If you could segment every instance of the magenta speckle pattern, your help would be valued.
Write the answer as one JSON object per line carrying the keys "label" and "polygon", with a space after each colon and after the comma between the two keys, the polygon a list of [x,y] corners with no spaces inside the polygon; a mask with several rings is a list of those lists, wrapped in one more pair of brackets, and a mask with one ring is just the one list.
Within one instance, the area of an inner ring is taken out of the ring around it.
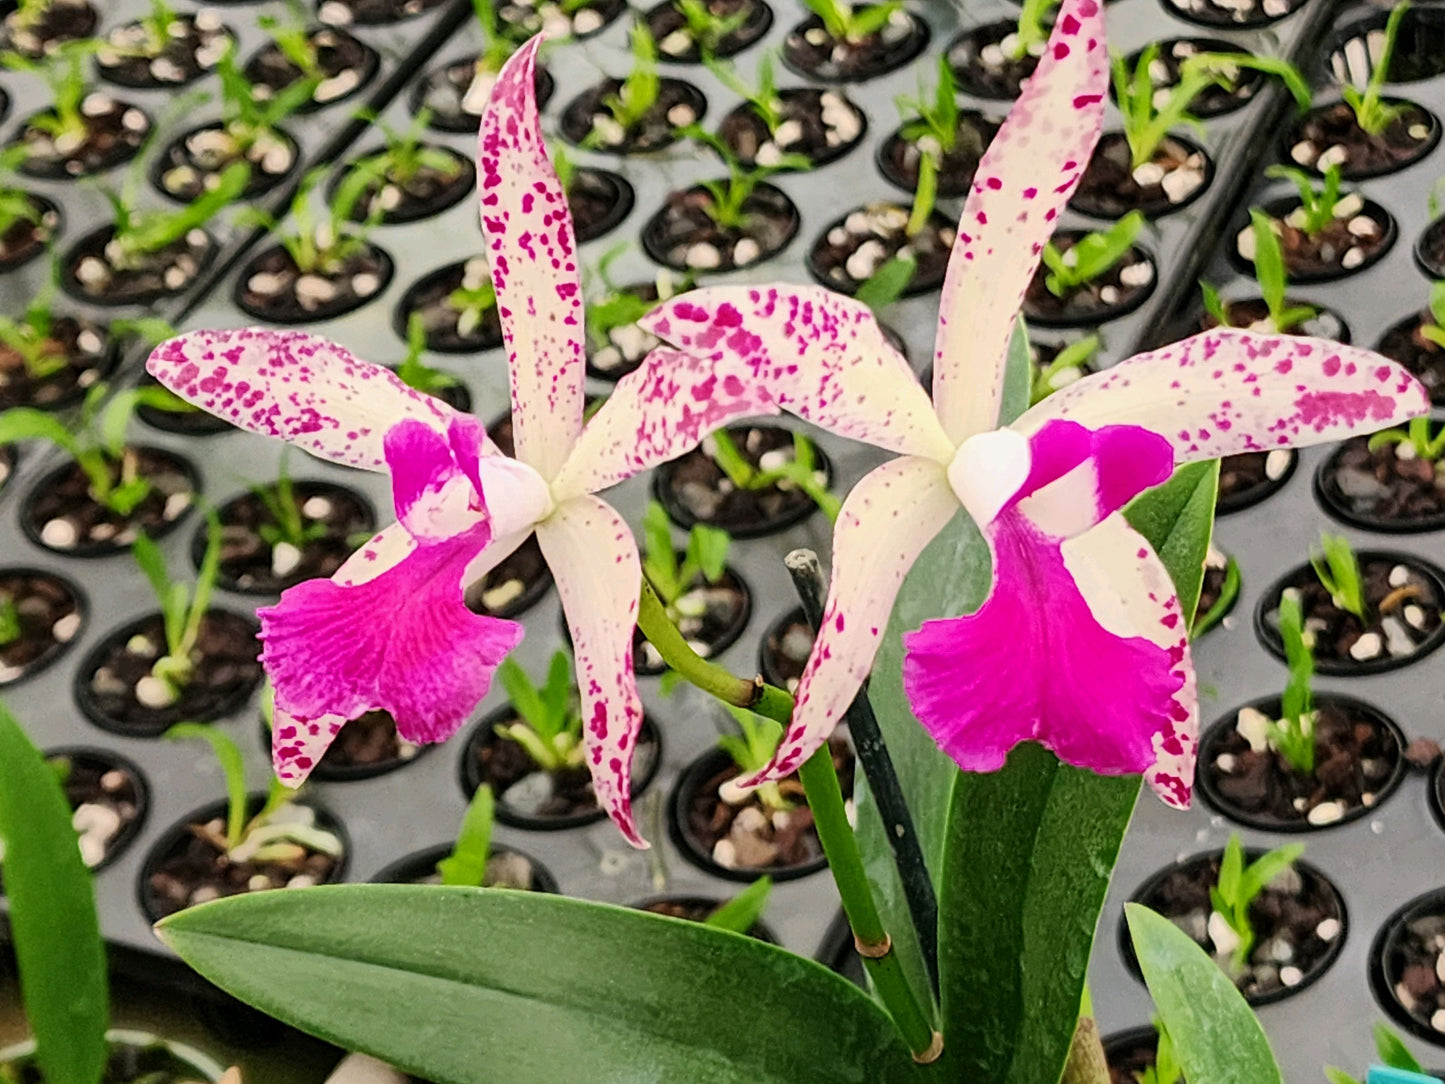
{"label": "magenta speckle pattern", "polygon": [[360,360],[343,347],[306,332],[245,328],[189,332],[160,344],[151,354],[146,368],[160,383],[191,403],[243,429],[288,441],[330,460],[366,470],[385,470],[384,435],[393,424],[409,417],[444,432],[456,413],[440,401],[406,386],[388,369]]}
{"label": "magenta speckle pattern", "polygon": [[1059,215],[1076,187],[1102,128],[1109,62],[1105,42],[1102,0],[1063,0],[1046,53],[984,155],[962,213],[943,288],[935,346],[933,396],[943,426],[955,444],[997,425],[1008,345],[1022,300]]}
{"label": "magenta speckle pattern", "polygon": [[609,505],[594,496],[582,496],[564,503],[552,517],[537,526],[537,538],[553,574],[573,641],[587,760],[597,800],[629,842],[642,849],[647,846],[637,829],[631,812],[631,766],[643,714],[633,669],[632,637],[636,622],[641,571],[637,549],[628,525]]}
{"label": "magenta speckle pattern", "polygon": [[477,165],[479,211],[502,328],[509,353],[514,435],[517,457],[550,481],[556,475],[582,428],[584,361],[583,301],[574,234],[565,194],[545,153],[535,97],[535,58],[542,39],[539,34],[520,48],[502,68],[480,123]]}
{"label": "magenta speckle pattern", "polygon": [[1029,433],[1054,417],[1075,421],[1091,428],[1109,424],[1142,425],[1160,434],[1173,445],[1176,465],[1243,452],[1306,446],[1338,440],[1355,432],[1372,432],[1428,412],[1429,400],[1424,388],[1402,367],[1371,352],[1328,340],[1223,329],[1200,334],[1172,345],[1134,357],[1058,391],[1022,416],[1012,427]]}
{"label": "magenta speckle pattern", "polygon": [[653,310],[640,324],[659,338],[695,356],[717,363],[725,372],[748,372],[778,406],[831,432],[897,452],[945,459],[952,453],[927,396],[903,358],[888,343],[870,310],[863,304],[818,286],[788,287],[769,285],[708,287],[690,292]]}

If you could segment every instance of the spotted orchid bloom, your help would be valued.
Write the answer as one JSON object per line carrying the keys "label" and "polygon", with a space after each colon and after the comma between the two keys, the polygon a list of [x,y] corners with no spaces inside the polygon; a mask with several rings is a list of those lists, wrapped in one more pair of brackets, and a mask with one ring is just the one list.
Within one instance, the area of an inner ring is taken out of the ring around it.
{"label": "spotted orchid bloom", "polygon": [[1019,741],[1039,741],[1067,762],[1107,774],[1138,773],[1170,805],[1188,805],[1197,734],[1197,701],[1184,614],[1162,561],[1119,512],[1133,496],[1163,481],[1181,464],[1245,451],[1307,445],[1389,425],[1429,409],[1425,391],[1401,369],[1370,353],[1323,340],[1218,330],[1128,360],[1052,395],[1007,426],[998,428],[1008,350],[1016,315],[1057,217],[1074,190],[1101,129],[1108,76],[1101,0],[1064,0],[1042,62],[982,160],[965,206],[943,289],[935,346],[933,402],[861,304],[819,288],[723,287],[696,290],[664,304],[643,321],[646,330],[689,354],[747,368],[781,407],[824,429],[900,454],[862,479],[846,499],[835,528],[830,591],[816,642],[796,692],[796,711],[771,763],[741,783],[751,787],[794,771],[828,736],[867,675],[903,579],[922,550],[963,508],[983,532],[994,562],[990,593],[973,615],[929,621],[905,637],[904,681],[913,711],[944,751],[965,771],[996,771]]}
{"label": "spotted orchid bloom", "polygon": [[355,553],[330,580],[311,580],[284,592],[278,605],[261,610],[263,661],[275,688],[274,764],[279,778],[294,785],[305,778],[345,722],[368,710],[386,709],[408,742],[438,742],[453,735],[487,693],[494,668],[522,636],[519,624],[470,613],[463,592],[534,533],[555,579],[573,641],[586,751],[599,802],[631,842],[643,847],[629,811],[631,758],[643,715],[633,673],[632,645],[640,584],[639,556],[631,532],[613,508],[592,494],[695,447],[705,434],[742,416],[774,413],[763,395],[695,360],[661,351],[619,383],[615,392],[583,426],[584,339],[580,274],[565,196],[544,152],[533,89],[536,37],[505,64],[482,119],[478,160],[480,212],[510,365],[514,459],[503,455],[478,421],[402,384],[392,373],[314,335],[256,329],[193,332],[160,345],[147,364],[152,375],[189,401],[243,428],[288,441],[330,461],[390,473],[397,520]]}

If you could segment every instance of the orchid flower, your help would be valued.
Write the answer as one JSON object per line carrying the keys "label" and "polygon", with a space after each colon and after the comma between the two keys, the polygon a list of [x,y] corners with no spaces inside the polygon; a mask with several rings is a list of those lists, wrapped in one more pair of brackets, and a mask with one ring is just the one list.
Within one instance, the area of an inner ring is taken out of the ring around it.
{"label": "orchid flower", "polygon": [[642,321],[646,331],[690,354],[748,370],[781,407],[825,429],[901,454],[863,478],[846,499],[835,528],[831,586],[815,645],[797,690],[793,719],[770,764],[739,783],[748,788],[786,775],[823,744],[870,669],[899,588],[918,554],[963,508],[980,528],[992,553],[992,585],[983,606],[973,615],[929,621],[905,637],[904,684],[915,714],[943,750],[965,771],[996,771],[1020,741],[1037,741],[1070,763],[1107,774],[1140,773],[1169,805],[1187,806],[1195,756],[1198,706],[1187,638],[1188,624],[1163,563],[1119,512],[1133,496],[1165,480],[1181,464],[1245,451],[1326,442],[1358,429],[1372,431],[1429,409],[1425,391],[1401,368],[1371,353],[1322,340],[1217,330],[1128,360],[1055,393],[1002,429],[998,423],[1010,339],[1023,295],[1058,216],[1074,190],[1101,129],[1109,71],[1100,0],[1064,0],[1044,58],[978,167],[943,286],[935,350],[933,403],[863,305],[820,288],[722,287],[701,289],[666,302]]}
{"label": "orchid flower", "polygon": [[630,760],[643,715],[633,673],[632,644],[640,583],[639,557],[631,532],[615,510],[592,494],[695,447],[705,434],[742,416],[775,413],[763,396],[693,360],[662,351],[624,381],[583,427],[584,335],[580,273],[565,195],[544,153],[534,93],[535,37],[502,68],[481,123],[478,162],[480,213],[510,366],[515,460],[503,455],[476,420],[402,384],[392,373],[314,335],[256,329],[193,332],[165,342],[151,355],[148,371],[182,397],[242,428],[295,443],[316,455],[355,467],[390,471],[397,520],[355,553],[330,580],[312,580],[286,591],[275,607],[261,610],[263,660],[276,692],[273,756],[278,777],[295,785],[305,778],[345,722],[368,710],[386,709],[408,742],[437,742],[454,734],[487,693],[494,668],[522,636],[519,624],[470,613],[463,590],[535,533],[557,584],[574,647],[587,755],[599,802],[631,842],[643,847],[630,813]]}

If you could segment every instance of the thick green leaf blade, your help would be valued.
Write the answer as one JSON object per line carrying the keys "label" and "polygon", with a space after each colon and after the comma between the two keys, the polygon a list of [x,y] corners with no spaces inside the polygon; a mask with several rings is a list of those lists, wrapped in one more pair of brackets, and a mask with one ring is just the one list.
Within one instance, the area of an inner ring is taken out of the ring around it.
{"label": "thick green leaf blade", "polygon": [[959,774],[953,792],[940,901],[940,973],[946,1061],[959,1084],[1054,1084],[1064,1068],[1079,1012],[1088,960],[1110,875],[1138,793],[1139,776],[1104,777],[1060,763],[1053,754],[1030,742],[1015,748],[1002,771],[986,774]]}
{"label": "thick green leaf blade", "polygon": [[4,842],[5,887],[26,1015],[37,1041],[37,1057],[49,1084],[97,1084],[107,1057],[108,990],[106,962],[98,924],[90,875],[82,861],[68,803],[55,773],[7,711],[0,706],[0,837]]}
{"label": "thick green leaf blade", "polygon": [[1133,943],[1151,996],[1172,1040],[1186,1079],[1214,1084],[1284,1084],[1264,1031],[1241,994],[1219,967],[1193,940],[1167,919],[1139,905],[1127,904],[1125,909]]}
{"label": "thick green leaf blade", "polygon": [[161,937],[203,976],[268,1013],[341,1046],[363,1051],[440,1084],[553,1084],[561,1080],[585,1080],[592,1084],[687,1081],[691,1084],[891,1084],[925,1079],[883,1011],[850,983],[811,961],[736,934],[639,912],[562,897],[502,890],[393,885],[346,885],[239,896],[182,911],[159,926]]}
{"label": "thick green leaf blade", "polygon": [[1203,569],[1212,533],[1219,474],[1218,460],[1187,465],[1177,470],[1167,482],[1138,496],[1124,511],[1127,521],[1150,542],[1170,573],[1181,602],[1181,612],[1192,619],[1196,611],[1204,574]]}

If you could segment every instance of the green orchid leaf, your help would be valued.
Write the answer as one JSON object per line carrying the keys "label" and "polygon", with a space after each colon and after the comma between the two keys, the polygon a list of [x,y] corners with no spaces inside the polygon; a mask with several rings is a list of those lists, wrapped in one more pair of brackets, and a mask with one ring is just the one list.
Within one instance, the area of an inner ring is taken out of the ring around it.
{"label": "green orchid leaf", "polygon": [[1212,531],[1219,473],[1217,460],[1182,466],[1163,484],[1140,495],[1125,510],[1124,514],[1130,525],[1147,539],[1168,570],[1181,603],[1181,613],[1192,616],[1197,609]]}
{"label": "green orchid leaf", "polygon": [[704,921],[707,925],[741,934],[747,934],[760,921],[769,899],[772,886],[771,877],[763,876],[712,912]]}
{"label": "green orchid leaf", "polygon": [[37,1042],[37,1060],[49,1084],[98,1084],[107,1058],[106,1028],[109,1016],[107,966],[97,918],[90,875],[81,858],[71,812],[56,773],[33,746],[13,717],[0,705],[0,838],[4,844],[4,876],[11,931],[26,1017]]}
{"label": "green orchid leaf", "polygon": [[1223,1084],[1283,1084],[1283,1078],[1261,1026],[1241,994],[1216,963],[1192,939],[1169,920],[1135,903],[1124,907],[1135,951],[1160,1017],[1166,1027],[1186,1080]]}
{"label": "green orchid leaf", "polygon": [[499,889],[390,885],[346,885],[239,896],[187,909],[158,926],[158,935],[202,975],[261,1010],[347,1049],[363,1051],[437,1084],[552,1084],[563,1079],[608,1084],[671,1080],[702,1084],[899,1084],[926,1079],[884,1013],[864,992],[814,962],[731,932],[570,898]]}

